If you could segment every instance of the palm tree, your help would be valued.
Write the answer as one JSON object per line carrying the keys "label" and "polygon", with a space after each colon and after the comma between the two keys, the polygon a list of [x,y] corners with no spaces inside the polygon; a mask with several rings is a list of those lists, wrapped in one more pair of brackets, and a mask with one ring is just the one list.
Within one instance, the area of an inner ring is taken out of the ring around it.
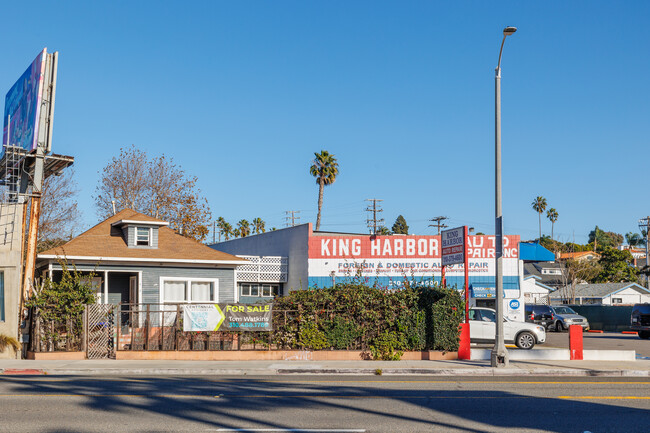
{"label": "palm tree", "polygon": [[339,172],[337,160],[333,154],[329,154],[328,151],[323,150],[319,153],[314,153],[315,157],[310,168],[310,174],[316,178],[316,181],[319,186],[318,207],[318,212],[315,230],[320,230],[322,203],[323,205],[323,192],[325,186],[334,183]]}
{"label": "palm tree", "polygon": [[557,220],[559,216],[559,214],[556,210],[555,208],[550,208],[547,212],[547,218],[551,221],[552,225],[551,239],[554,240],[553,236],[554,228],[554,224]]}
{"label": "palm tree", "polygon": [[630,250],[634,249],[634,248],[643,244],[643,238],[637,233],[628,232],[625,236],[627,242],[630,248]]}
{"label": "palm tree", "polygon": [[541,239],[541,217],[542,213],[546,210],[547,203],[545,198],[541,196],[539,196],[535,198],[535,199],[532,203],[532,207],[539,215],[539,239]]}
{"label": "palm tree", "polygon": [[254,233],[256,234],[265,233],[265,223],[260,217],[253,219],[252,223],[254,228]]}
{"label": "palm tree", "polygon": [[222,229],[222,232],[226,241],[230,239],[230,237],[235,235],[233,228],[231,224],[227,222],[225,222]]}
{"label": "palm tree", "polygon": [[243,219],[237,223],[238,228],[236,230],[238,233],[240,237],[245,237],[249,235],[250,235],[250,224],[247,220]]}

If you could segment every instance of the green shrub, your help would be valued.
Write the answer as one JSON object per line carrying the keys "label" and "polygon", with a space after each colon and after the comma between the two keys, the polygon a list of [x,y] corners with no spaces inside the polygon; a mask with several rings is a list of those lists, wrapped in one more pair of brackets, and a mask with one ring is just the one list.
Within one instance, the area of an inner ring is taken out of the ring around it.
{"label": "green shrub", "polygon": [[339,284],[334,287],[295,291],[275,300],[274,310],[283,313],[274,316],[275,342],[286,348],[308,347],[359,350],[370,350],[372,345],[377,353],[411,350],[432,350],[455,351],[458,346],[458,326],[463,318],[464,305],[459,290],[436,287],[419,287],[415,284],[408,284],[402,289],[385,289],[352,282],[347,284]]}
{"label": "green shrub", "polygon": [[352,346],[356,339],[360,337],[361,333],[358,325],[352,321],[340,316],[336,316],[332,319],[324,322],[323,325],[324,330],[327,341],[328,347],[339,350],[345,350]]}
{"label": "green shrub", "polygon": [[318,327],[314,321],[306,321],[300,328],[298,336],[298,342],[301,347],[307,349],[318,350],[323,349],[328,347],[328,342],[325,335]]}
{"label": "green shrub", "polygon": [[374,339],[370,344],[370,351],[373,359],[378,360],[400,360],[403,353],[404,342],[400,340],[400,335],[386,331]]}

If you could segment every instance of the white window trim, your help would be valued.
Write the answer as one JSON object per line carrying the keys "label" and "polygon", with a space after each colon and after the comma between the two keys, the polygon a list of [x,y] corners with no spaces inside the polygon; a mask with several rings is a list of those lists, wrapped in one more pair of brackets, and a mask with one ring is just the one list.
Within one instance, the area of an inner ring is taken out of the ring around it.
{"label": "white window trim", "polygon": [[[199,278],[175,277],[160,277],[159,288],[159,300],[161,304],[170,303],[199,303],[212,302],[216,303],[219,302],[219,279]],[[193,301],[189,300],[192,282],[210,282],[213,284],[214,294],[214,299],[207,301]],[[164,283],[168,281],[181,281],[186,283],[185,292],[185,296],[186,300],[183,301],[173,300],[168,301],[163,298],[164,292]]]}
{"label": "white window trim", "polygon": [[[135,229],[135,235],[134,240],[135,246],[140,247],[151,247],[152,245],[152,235],[153,235],[151,227],[136,226]],[[139,229],[147,229],[148,231],[148,236],[147,243],[146,245],[142,245],[138,244],[138,233]]]}

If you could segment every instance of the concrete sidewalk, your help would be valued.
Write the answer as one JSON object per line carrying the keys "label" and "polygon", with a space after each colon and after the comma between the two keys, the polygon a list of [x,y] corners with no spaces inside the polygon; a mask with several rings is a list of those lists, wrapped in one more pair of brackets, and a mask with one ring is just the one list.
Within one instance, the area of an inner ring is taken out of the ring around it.
{"label": "concrete sidewalk", "polygon": [[462,361],[458,360],[432,361],[176,361],[79,360],[75,361],[55,360],[40,361],[26,360],[0,360],[0,375],[40,374],[55,375],[128,375],[154,376],[177,375],[226,375],[235,377],[254,376],[321,374],[360,375],[418,375],[441,376],[588,376],[615,377],[650,377],[650,360],[620,361],[573,361],[551,360],[511,360],[507,368],[491,368],[489,360]]}

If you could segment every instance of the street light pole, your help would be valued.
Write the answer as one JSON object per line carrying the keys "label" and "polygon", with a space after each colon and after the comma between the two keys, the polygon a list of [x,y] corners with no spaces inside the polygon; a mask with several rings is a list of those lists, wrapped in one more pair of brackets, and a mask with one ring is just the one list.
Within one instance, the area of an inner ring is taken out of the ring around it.
{"label": "street light pole", "polygon": [[503,310],[503,280],[502,276],[503,268],[502,258],[503,252],[503,228],[501,186],[501,74],[500,64],[503,48],[506,37],[516,32],[516,27],[506,27],[503,32],[503,38],[499,54],[498,65],[495,71],[495,221],[496,291],[496,333],[495,344],[491,354],[491,367],[506,367],[508,364],[508,353],[504,343]]}
{"label": "street light pole", "polygon": [[[650,216],[645,217],[639,220],[639,228],[643,233],[644,229],[646,233],[645,246],[646,253],[645,264],[646,269],[650,264],[649,256],[650,232]],[[650,290],[650,274],[646,274],[646,287]]]}

